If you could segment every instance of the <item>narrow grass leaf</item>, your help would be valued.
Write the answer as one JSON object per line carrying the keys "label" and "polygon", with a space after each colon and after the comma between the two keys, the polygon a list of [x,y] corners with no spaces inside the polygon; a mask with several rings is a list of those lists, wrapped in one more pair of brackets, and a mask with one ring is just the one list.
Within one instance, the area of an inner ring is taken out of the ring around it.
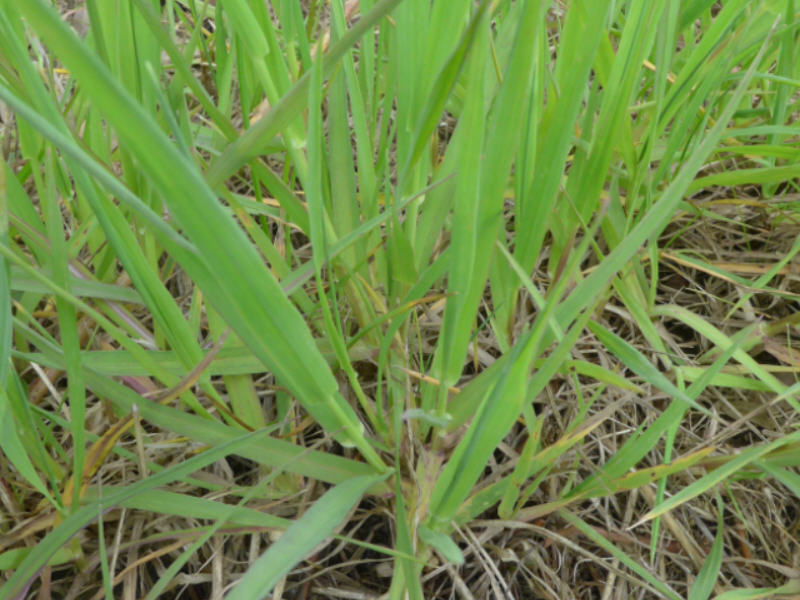
{"label": "narrow grass leaf", "polygon": [[630,232],[575,289],[567,300],[562,303],[557,312],[559,319],[572,319],[593,296],[595,290],[603,288],[615,273],[620,270],[649,238],[663,229],[682,199],[683,195],[706,158],[717,144],[746,91],[759,63],[769,45],[769,34],[759,49],[758,54],[742,77],[716,123],[697,147],[672,180],[670,184],[647,214],[647,218],[640,221]]}
{"label": "narrow grass leaf", "polygon": [[457,176],[456,195],[459,199],[454,208],[451,245],[452,250],[448,281],[449,298],[446,305],[437,355],[441,372],[437,411],[444,413],[447,387],[454,384],[460,376],[464,358],[475,323],[474,312],[485,285],[485,273],[489,263],[488,254],[478,252],[482,240],[489,241],[490,231],[484,230],[481,189],[482,153],[484,142],[484,85],[485,63],[488,51],[488,25],[479,20],[472,23],[469,31],[473,31],[474,39],[467,74],[469,84],[467,100],[458,125],[470,143],[462,146]]}
{"label": "narrow grass leaf", "polygon": [[[722,372],[714,374],[709,383],[710,386],[724,387],[736,389],[765,392],[772,391],[770,386],[758,380],[744,375],[726,372]],[[694,382],[704,375],[709,369],[701,367],[685,367],[676,367],[676,372],[683,378],[690,382]]]}
{"label": "narrow grass leaf", "polygon": [[[289,123],[298,116],[307,104],[308,88],[310,81],[310,72],[306,72],[294,85],[266,114],[266,115],[223,151],[211,165],[206,176],[210,186],[214,188],[221,184],[242,166],[260,154],[266,141],[271,139]],[[359,39],[397,6],[402,0],[380,0],[370,11],[362,15],[358,22],[330,48],[324,59],[323,76],[329,76],[341,58]]]}
{"label": "narrow grass leaf", "polygon": [[638,393],[642,393],[642,388],[626,377],[616,372],[596,364],[580,360],[574,360],[566,363],[564,371],[574,370],[577,374],[587,376],[604,383],[618,387],[621,389]]}
{"label": "narrow grass leaf", "polygon": [[684,392],[678,388],[668,379],[643,355],[624,340],[595,322],[589,322],[588,327],[607,348],[629,368],[635,373],[644,378],[647,382],[660,389],[672,397],[681,401],[702,413],[711,416],[710,411],[696,402]]}
{"label": "narrow grass leaf", "polygon": [[186,234],[202,251],[201,257],[180,255],[182,265],[241,338],[253,351],[298,398],[319,423],[345,444],[357,444],[376,468],[383,468],[363,436],[363,428],[352,409],[339,394],[336,381],[321,355],[316,349],[308,328],[233,218],[224,210],[202,178],[196,166],[180,153],[138,103],[113,80],[104,66],[60,20],[57,14],[41,0],[33,0],[20,7],[29,21],[71,70],[116,128],[124,144],[158,186],[169,209]]}
{"label": "narrow grass leaf", "polygon": [[251,444],[253,440],[264,436],[264,431],[237,436],[237,438],[170,467],[144,480],[131,485],[105,497],[100,501],[79,508],[44,538],[26,557],[6,583],[0,589],[0,598],[22,598],[37,572],[44,566],[54,553],[96,518],[99,510],[103,513],[127,499],[135,496],[138,492],[153,489],[179,479]]}
{"label": "narrow grass leaf", "polygon": [[[241,431],[214,420],[199,417],[159,403],[141,396],[128,387],[88,369],[83,365],[87,384],[94,393],[110,400],[120,414],[130,414],[135,404],[144,418],[160,427],[205,444],[214,445],[227,442],[238,437]],[[366,475],[375,472],[371,467],[362,462],[348,459],[328,453],[304,449],[289,442],[276,438],[261,438],[243,450],[244,456],[260,464],[272,467],[286,464],[289,471],[331,483],[338,483],[353,477]],[[37,338],[36,343],[48,357],[50,363],[60,369],[64,368],[63,358],[59,350],[42,338]],[[374,490],[378,493],[389,490]]]}
{"label": "narrow grass leaf", "polygon": [[679,29],[682,30],[686,28],[703,14],[704,11],[708,11],[716,0],[695,0],[694,2],[688,3],[682,7],[679,19]]}
{"label": "narrow grass leaf", "polygon": [[697,178],[690,185],[687,191],[691,193],[715,186],[733,187],[751,184],[775,184],[790,181],[800,177],[800,165],[794,164],[790,165],[765,168],[740,169],[722,172]]}
{"label": "narrow grass leaf", "polygon": [[227,597],[228,600],[248,600],[265,597],[285,574],[329,537],[370,487],[384,481],[389,473],[377,476],[356,477],[336,486],[325,493],[302,517],[295,521],[267,551],[254,562]]}
{"label": "narrow grass leaf", "polygon": [[[10,401],[4,385],[0,390],[0,449],[9,461],[26,481],[53,505],[57,504],[38,474],[28,455],[28,451],[19,436],[18,428],[10,408]],[[15,385],[13,381],[6,385]]]}
{"label": "narrow grass leaf", "polygon": [[641,518],[640,523],[664,514],[693,498],[713,488],[726,480],[746,466],[789,443],[800,440],[800,431],[768,444],[764,444],[744,450],[719,467],[688,486],[660,504],[656,506]]}
{"label": "narrow grass leaf", "polygon": [[151,3],[146,0],[132,0],[135,4],[154,38],[168,56],[179,80],[191,90],[198,101],[225,138],[229,141],[234,140],[237,134],[234,128],[224,114],[214,103],[205,87],[199,82],[192,72],[191,62],[186,60],[184,55],[170,37],[169,33],[162,25],[160,17]]}
{"label": "narrow grass leaf", "polygon": [[263,60],[269,52],[269,48],[263,32],[259,26],[255,16],[245,0],[221,0],[222,6],[231,22],[234,29],[237,30],[247,52],[254,60]]}
{"label": "narrow grass leaf", "polygon": [[607,0],[582,0],[573,3],[568,11],[559,42],[558,55],[552,86],[548,86],[547,95],[553,94],[557,101],[548,101],[538,127],[537,161],[530,189],[536,192],[526,192],[523,205],[517,208],[519,224],[525,224],[524,234],[519,236],[515,248],[515,256],[525,271],[530,273],[538,256],[550,219],[541,217],[552,213],[561,184],[572,139],[567,133],[572,131],[585,97],[585,89],[604,29],[602,25],[611,5]]}
{"label": "narrow grass leaf", "polygon": [[[263,511],[212,500],[160,489],[149,489],[141,491],[118,504],[121,507],[166,515],[185,516],[201,520],[223,520],[227,523],[248,527],[266,527],[284,529],[292,524],[291,520],[275,516]],[[100,488],[88,488],[84,498],[88,503],[101,501]],[[119,492],[118,486],[102,486],[103,497]]]}
{"label": "narrow grass leaf", "polygon": [[781,586],[773,588],[765,588],[747,589],[731,590],[714,597],[714,600],[759,600],[762,598],[795,598],[800,592],[800,579],[793,579]]}
{"label": "narrow grass leaf", "polygon": [[[419,159],[425,147],[429,142],[429,137],[439,122],[447,100],[467,60],[467,54],[480,32],[484,15],[488,7],[489,2],[483,1],[473,15],[471,21],[458,45],[449,58],[436,78],[427,103],[420,114],[414,133],[410,151],[400,172],[399,182],[406,183],[407,177],[413,166]],[[401,186],[400,193],[404,191]]]}
{"label": "narrow grass leaf", "polygon": [[[424,596],[418,570],[418,564],[409,557],[414,555],[414,543],[412,539],[407,512],[404,501],[398,501],[396,505],[397,514],[396,527],[397,525],[396,542],[397,550],[410,556],[406,557],[401,556],[396,559],[395,564],[399,564],[399,569],[395,567],[394,577],[404,579],[404,585],[410,600],[423,600]],[[395,473],[395,497],[399,499],[403,498],[402,487],[402,480],[398,475],[399,469]],[[395,592],[395,599],[400,597],[399,593]],[[395,466],[399,466],[398,460]]]}
{"label": "narrow grass leaf", "polygon": [[796,497],[800,498],[800,476],[796,473],[779,467],[773,464],[769,457],[767,459],[755,461],[755,466],[761,469],[766,473],[773,477],[793,493]]}
{"label": "narrow grass leaf", "polygon": [[608,80],[603,82],[602,106],[592,131],[591,147],[585,152],[577,152],[568,180],[566,194],[573,202],[580,218],[575,220],[571,209],[563,210],[562,215],[570,215],[569,221],[574,221],[573,228],[589,219],[593,210],[597,205],[601,190],[606,182],[612,158],[619,145],[622,132],[629,117],[628,110],[635,84],[641,80],[642,62],[650,52],[665,3],[661,0],[644,3],[633,3],[625,17],[625,23]]}
{"label": "narrow grass leaf", "polygon": [[[113,284],[109,284],[80,278],[70,273],[70,288],[76,297],[93,298],[118,301],[129,304],[143,304],[142,296],[134,289]],[[27,276],[18,268],[11,267],[10,272],[10,289],[19,292],[34,292],[43,294],[49,293],[49,289],[38,280]],[[43,276],[50,279],[49,273],[43,272]]]}
{"label": "narrow grass leaf", "polygon": [[[612,481],[622,477],[653,449],[663,434],[674,427],[680,420],[685,412],[688,405],[679,401],[673,401],[667,409],[646,429],[643,425],[634,435],[630,437],[609,461],[596,473],[577,486],[570,494],[577,496],[600,480]],[[743,342],[750,334],[753,326],[740,332],[734,337],[733,342],[698,379],[696,379],[686,391],[686,395],[694,399],[710,384],[714,377],[728,362],[735,351],[740,348]]]}
{"label": "narrow grass leaf", "polygon": [[[5,389],[11,364],[10,355],[12,344],[11,278],[10,267],[5,257],[0,257],[0,389]],[[9,247],[9,212],[6,179],[10,173],[10,171],[4,161],[0,166],[0,244]]]}
{"label": "narrow grass leaf", "polygon": [[590,540],[605,550],[629,569],[640,577],[661,594],[672,600],[680,600],[681,596],[654,575],[637,561],[629,556],[603,535],[581,518],[567,510],[561,510],[557,514],[577,529]]}
{"label": "narrow grass leaf", "polygon": [[781,586],[772,588],[741,589],[731,590],[715,596],[715,600],[758,600],[767,598],[772,599],[781,597],[792,598],[800,594],[800,579],[793,579]]}
{"label": "narrow grass leaf", "polygon": [[[16,548],[0,553],[0,571],[11,572],[16,569],[31,552],[34,548]],[[48,566],[57,566],[74,562],[80,558],[82,553],[72,548],[66,547],[62,547],[55,552],[47,563]]]}
{"label": "narrow grass leaf", "polygon": [[462,565],[465,561],[463,554],[457,544],[453,541],[451,537],[443,533],[431,530],[426,525],[420,525],[417,531],[421,540],[436,550],[449,562],[456,565]]}
{"label": "narrow grass leaf", "polygon": [[[673,317],[691,327],[715,344],[717,352],[721,352],[734,345],[731,339],[701,317],[682,307],[674,305],[664,305],[654,308],[653,314]],[[751,373],[769,387],[774,393],[783,394],[787,388],[775,376],[770,373],[741,348],[737,348],[731,356],[744,366]],[[800,404],[794,397],[785,397],[796,411],[800,412]]]}
{"label": "narrow grass leaf", "polygon": [[[196,248],[166,224],[162,217],[158,215],[110,172],[93,158],[72,139],[55,128],[53,124],[61,119],[53,120],[41,115],[18,97],[15,93],[0,82],[0,99],[10,105],[16,113],[32,124],[41,134],[63,152],[73,158],[80,165],[81,169],[74,169],[79,176],[85,172],[98,181],[141,218],[155,231],[175,244],[191,252],[196,252]],[[36,222],[26,219],[26,222]]]}
{"label": "narrow grass leaf", "polygon": [[724,506],[721,496],[717,494],[718,517],[717,520],[717,530],[712,547],[697,576],[689,591],[688,600],[708,600],[713,592],[714,586],[718,578],[723,556],[724,530]]}
{"label": "narrow grass leaf", "polygon": [[[513,50],[488,114],[478,116],[486,120],[478,125],[481,134],[463,132],[469,140],[465,147],[457,176],[461,182],[472,168],[476,168],[478,195],[473,201],[469,188],[458,188],[452,230],[452,244],[454,251],[454,260],[449,281],[451,292],[458,295],[448,301],[444,329],[455,327],[460,333],[454,336],[443,333],[445,376],[442,380],[448,385],[459,375],[468,342],[466,335],[471,333],[472,327],[465,317],[476,313],[484,289],[502,218],[506,186],[512,162],[520,140],[519,131],[523,121],[523,113],[516,108],[528,103],[531,85],[530,73],[534,58],[533,46],[543,13],[543,4],[527,3],[522,6],[514,36]],[[474,91],[469,93],[468,103],[486,101],[482,94],[473,99]],[[474,52],[486,52],[481,44],[475,44]],[[482,78],[474,84],[487,86],[487,82]],[[479,153],[477,158],[472,158],[472,153]]]}
{"label": "narrow grass leaf", "polygon": [[521,405],[524,400],[530,357],[536,344],[518,344],[514,347],[491,389],[481,403],[473,420],[438,479],[430,503],[433,528],[441,531],[448,529],[450,521],[469,494],[485,466],[486,458],[496,447],[518,416]]}
{"label": "narrow grass leaf", "polygon": [[[87,376],[87,383],[91,389],[109,399],[124,411],[129,412],[135,403],[144,418],[165,429],[188,437],[199,442],[212,445],[229,441],[239,435],[241,431],[215,421],[210,421],[143,398],[128,388],[104,377],[97,376],[89,372]],[[258,439],[242,450],[242,455],[261,464],[272,467],[287,464],[287,470],[327,482],[336,483],[373,472],[372,468],[364,463],[317,451],[309,451],[284,440],[269,437]]]}
{"label": "narrow grass leaf", "polygon": [[[521,520],[530,521],[541,518],[574,503],[590,499],[606,497],[622,492],[637,489],[678,473],[684,473],[688,469],[706,459],[716,449],[712,448],[706,448],[675,460],[668,464],[636,470],[614,479],[599,477],[592,478],[590,486],[584,484],[557,500],[524,508],[517,513],[516,517]],[[483,503],[498,491],[488,491],[480,493],[485,496]],[[549,448],[539,455],[545,457],[550,453]],[[542,468],[537,463],[541,460],[537,457],[535,464],[536,468]]]}

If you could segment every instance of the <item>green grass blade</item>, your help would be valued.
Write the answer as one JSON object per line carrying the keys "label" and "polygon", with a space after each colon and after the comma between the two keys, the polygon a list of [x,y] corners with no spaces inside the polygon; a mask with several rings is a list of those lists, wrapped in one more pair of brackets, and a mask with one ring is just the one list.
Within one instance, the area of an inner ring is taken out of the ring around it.
{"label": "green grass blade", "polygon": [[484,83],[485,63],[488,50],[487,22],[474,21],[471,28],[477,31],[470,56],[467,75],[469,83],[467,101],[458,124],[471,143],[464,146],[459,160],[460,170],[457,176],[456,195],[459,199],[455,206],[453,218],[451,259],[448,281],[449,298],[446,306],[438,355],[441,370],[437,413],[443,414],[447,388],[455,383],[460,376],[464,358],[474,326],[474,310],[484,289],[489,260],[486,250],[479,252],[480,245],[493,242],[491,230],[483,230],[486,206],[481,195],[481,160],[484,141]]}
{"label": "green grass blade", "polygon": [[[243,165],[260,154],[265,140],[271,140],[278,132],[299,115],[306,105],[310,76],[310,72],[299,79],[277,104],[271,107],[265,116],[220,154],[219,158],[213,162],[208,171],[206,177],[212,188],[218,186]],[[370,30],[399,4],[401,0],[381,0],[366,14],[337,42],[332,46],[326,55],[323,70],[324,77],[329,75],[342,57],[366,32]]]}
{"label": "green grass blade", "polygon": [[515,256],[525,271],[531,271],[540,250],[548,225],[549,220],[541,215],[550,215],[554,207],[571,143],[571,136],[564,133],[573,129],[584,98],[584,91],[603,31],[602,24],[608,12],[611,3],[604,0],[584,0],[573,3],[567,15],[562,33],[553,84],[548,90],[548,94],[556,94],[558,102],[548,102],[539,126],[538,137],[537,163],[531,188],[535,193],[526,194],[523,205],[517,208],[520,223],[530,224],[518,241],[515,250]]}
{"label": "green grass blade", "polygon": [[677,399],[689,406],[702,413],[711,416],[710,411],[696,403],[694,399],[678,388],[668,379],[643,355],[618,336],[596,323],[589,323],[588,327],[606,347],[630,369],[645,379],[649,383],[665,392],[673,398]]}
{"label": "green grass blade", "polygon": [[654,506],[639,522],[643,522],[664,514],[693,498],[713,488],[717,485],[727,480],[734,474],[738,472],[744,467],[749,465],[783,446],[800,440],[800,433],[794,433],[773,442],[746,449],[733,457],[723,465],[717,468],[658,505]]}
{"label": "green grass blade", "polygon": [[141,491],[149,490],[184,477],[229,454],[237,451],[263,436],[265,432],[261,431],[240,436],[230,441],[170,467],[155,475],[106,496],[97,502],[79,508],[44,538],[26,557],[5,584],[0,589],[0,597],[6,598],[23,597],[36,573],[43,567],[54,553],[97,517],[99,511],[104,512]]}
{"label": "green grass blade", "polygon": [[723,556],[724,528],[724,507],[721,496],[717,495],[718,514],[717,521],[717,530],[712,547],[689,592],[688,600],[708,600],[713,592],[714,586],[718,578]]}
{"label": "green grass blade", "polygon": [[723,134],[725,127],[739,104],[755,72],[756,66],[768,47],[769,37],[762,44],[757,57],[742,77],[716,124],[694,151],[648,214],[624,239],[620,245],[613,249],[560,307],[558,313],[560,317],[571,319],[592,296],[592,290],[600,289],[638,250],[653,235],[661,231],[671,217],[695,175]]}
{"label": "green grass blade", "polygon": [[[12,320],[11,297],[12,286],[10,266],[3,256],[0,260],[0,389],[5,389],[8,379],[10,367],[10,354],[12,346]],[[0,244],[9,247],[9,222],[8,217],[9,211],[6,184],[6,179],[10,173],[4,161],[0,166]]]}
{"label": "green grass blade", "polygon": [[[603,480],[609,481],[622,477],[653,449],[662,435],[679,423],[682,416],[686,412],[687,405],[679,401],[675,401],[658,417],[654,423],[645,429],[641,428],[635,435],[628,439],[612,458],[595,474],[580,484],[572,491],[570,495],[578,496],[585,490]],[[752,330],[751,328],[738,333],[731,344],[700,377],[696,379],[686,391],[685,395],[694,399],[712,382],[714,377],[728,362],[733,355],[741,346]]]}
{"label": "green grass blade", "polygon": [[240,580],[228,596],[228,600],[247,600],[265,597],[285,574],[322,542],[331,536],[335,529],[346,517],[368,488],[385,480],[388,474],[378,476],[356,477],[340,484],[326,492],[303,516],[292,524],[274,544],[257,560]]}
{"label": "green grass blade", "polygon": [[318,350],[302,318],[286,297],[240,228],[218,202],[195,166],[175,148],[134,99],[111,78],[105,68],[41,0],[35,0],[21,7],[29,21],[59,55],[117,129],[121,139],[161,191],[169,209],[186,234],[202,251],[202,259],[189,261],[184,257],[183,266],[242,339],[276,376],[301,399],[306,409],[325,427],[345,443],[357,444],[377,468],[380,464],[361,433],[361,426],[352,409],[339,394],[336,382]]}
{"label": "green grass blade", "polygon": [[580,531],[593,542],[604,549],[635,573],[661,594],[672,600],[680,600],[680,596],[666,584],[654,576],[651,572],[629,556],[582,519],[567,510],[560,510],[559,515],[565,520]]}
{"label": "green grass blade", "polygon": [[741,589],[731,590],[715,596],[715,600],[758,600],[768,598],[779,598],[783,596],[790,598],[800,593],[800,580],[796,579],[792,579],[782,586],[771,588]]}
{"label": "green grass blade", "polygon": [[[10,400],[4,386],[0,391],[0,441],[0,449],[9,461],[19,472],[26,481],[54,506],[58,504],[42,481],[29,457],[29,451],[23,443],[19,435],[19,425],[15,424],[15,420],[10,404]],[[15,385],[15,382],[9,382],[8,385]]]}

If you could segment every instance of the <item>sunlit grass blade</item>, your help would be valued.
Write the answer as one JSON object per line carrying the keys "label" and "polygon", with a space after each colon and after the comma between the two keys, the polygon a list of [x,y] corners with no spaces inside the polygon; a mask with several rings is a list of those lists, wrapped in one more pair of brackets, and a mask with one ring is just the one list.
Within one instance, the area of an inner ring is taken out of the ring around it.
{"label": "sunlit grass blade", "polygon": [[[603,84],[603,103],[592,132],[591,145],[586,151],[577,151],[574,164],[571,168],[566,193],[572,202],[563,204],[559,213],[566,222],[575,221],[574,228],[582,221],[587,221],[598,202],[615,151],[618,151],[623,139],[621,133],[624,129],[635,84],[641,80],[642,62],[652,47],[665,2],[634,3],[626,16],[625,25],[611,70]],[[571,216],[573,210],[577,211],[578,219]],[[562,227],[556,227],[554,231],[560,231]]]}
{"label": "sunlit grass blade", "polygon": [[488,268],[488,257],[485,251],[479,254],[479,240],[491,243],[492,231],[483,229],[487,200],[481,196],[481,155],[484,142],[483,112],[484,106],[484,83],[485,63],[488,51],[487,24],[480,21],[474,21],[472,27],[478,29],[474,42],[467,74],[469,83],[468,98],[458,125],[472,144],[462,147],[459,163],[463,166],[457,175],[456,194],[459,199],[454,208],[451,261],[448,280],[448,292],[452,295],[446,304],[438,356],[440,370],[439,377],[443,384],[439,387],[436,409],[440,415],[444,413],[447,387],[454,384],[460,375],[467,345],[474,327],[474,310],[484,289],[484,274]]}
{"label": "sunlit grass blade", "polygon": [[[431,135],[440,119],[447,100],[457,79],[461,73],[467,61],[467,52],[473,46],[476,36],[480,36],[484,25],[483,20],[489,3],[484,1],[480,3],[458,45],[450,56],[437,77],[427,103],[420,113],[419,121],[415,126],[408,153],[399,172],[399,182],[401,186],[405,183],[412,169],[419,159]],[[476,139],[472,141],[481,146]],[[400,192],[405,192],[401,187]]]}
{"label": "sunlit grass blade", "polygon": [[[457,175],[460,185],[475,186],[478,196],[472,199],[473,191],[466,187],[458,187],[456,191],[459,200],[455,205],[452,239],[453,248],[455,253],[448,282],[449,290],[455,296],[448,301],[443,328],[443,382],[447,385],[455,383],[460,373],[472,327],[471,317],[476,312],[480,297],[483,293],[502,218],[505,187],[511,165],[519,143],[518,131],[523,117],[516,107],[527,104],[531,86],[530,73],[533,60],[533,43],[543,15],[543,8],[528,4],[523,7],[515,33],[512,52],[486,123],[477,127],[486,131],[481,134],[467,134],[471,142],[462,155],[463,172]],[[468,94],[467,107],[474,103],[483,111],[482,96],[474,89]],[[478,178],[476,183],[466,183],[469,172],[473,171]],[[481,80],[470,84],[477,86],[487,85]],[[474,52],[486,50],[476,45]]]}

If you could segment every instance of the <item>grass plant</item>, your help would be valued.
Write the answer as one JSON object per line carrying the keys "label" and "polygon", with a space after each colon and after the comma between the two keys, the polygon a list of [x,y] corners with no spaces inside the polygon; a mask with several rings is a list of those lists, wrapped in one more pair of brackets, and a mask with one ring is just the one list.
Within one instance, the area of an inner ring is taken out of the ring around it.
{"label": "grass plant", "polygon": [[446,0],[0,0],[0,536],[0,598],[570,598],[765,598],[799,594],[800,481],[798,282],[800,170],[800,14],[795,0]]}

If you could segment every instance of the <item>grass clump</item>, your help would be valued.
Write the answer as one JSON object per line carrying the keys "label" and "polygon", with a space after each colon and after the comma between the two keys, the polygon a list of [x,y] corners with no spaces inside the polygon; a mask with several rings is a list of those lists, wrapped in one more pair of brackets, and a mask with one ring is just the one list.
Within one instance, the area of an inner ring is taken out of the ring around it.
{"label": "grass clump", "polygon": [[0,6],[0,93],[4,163],[0,169],[0,502],[0,597],[391,598],[751,598],[800,593],[796,548],[800,488],[797,378],[798,126],[798,13],[794,0],[513,2],[165,0],[1,1]]}

